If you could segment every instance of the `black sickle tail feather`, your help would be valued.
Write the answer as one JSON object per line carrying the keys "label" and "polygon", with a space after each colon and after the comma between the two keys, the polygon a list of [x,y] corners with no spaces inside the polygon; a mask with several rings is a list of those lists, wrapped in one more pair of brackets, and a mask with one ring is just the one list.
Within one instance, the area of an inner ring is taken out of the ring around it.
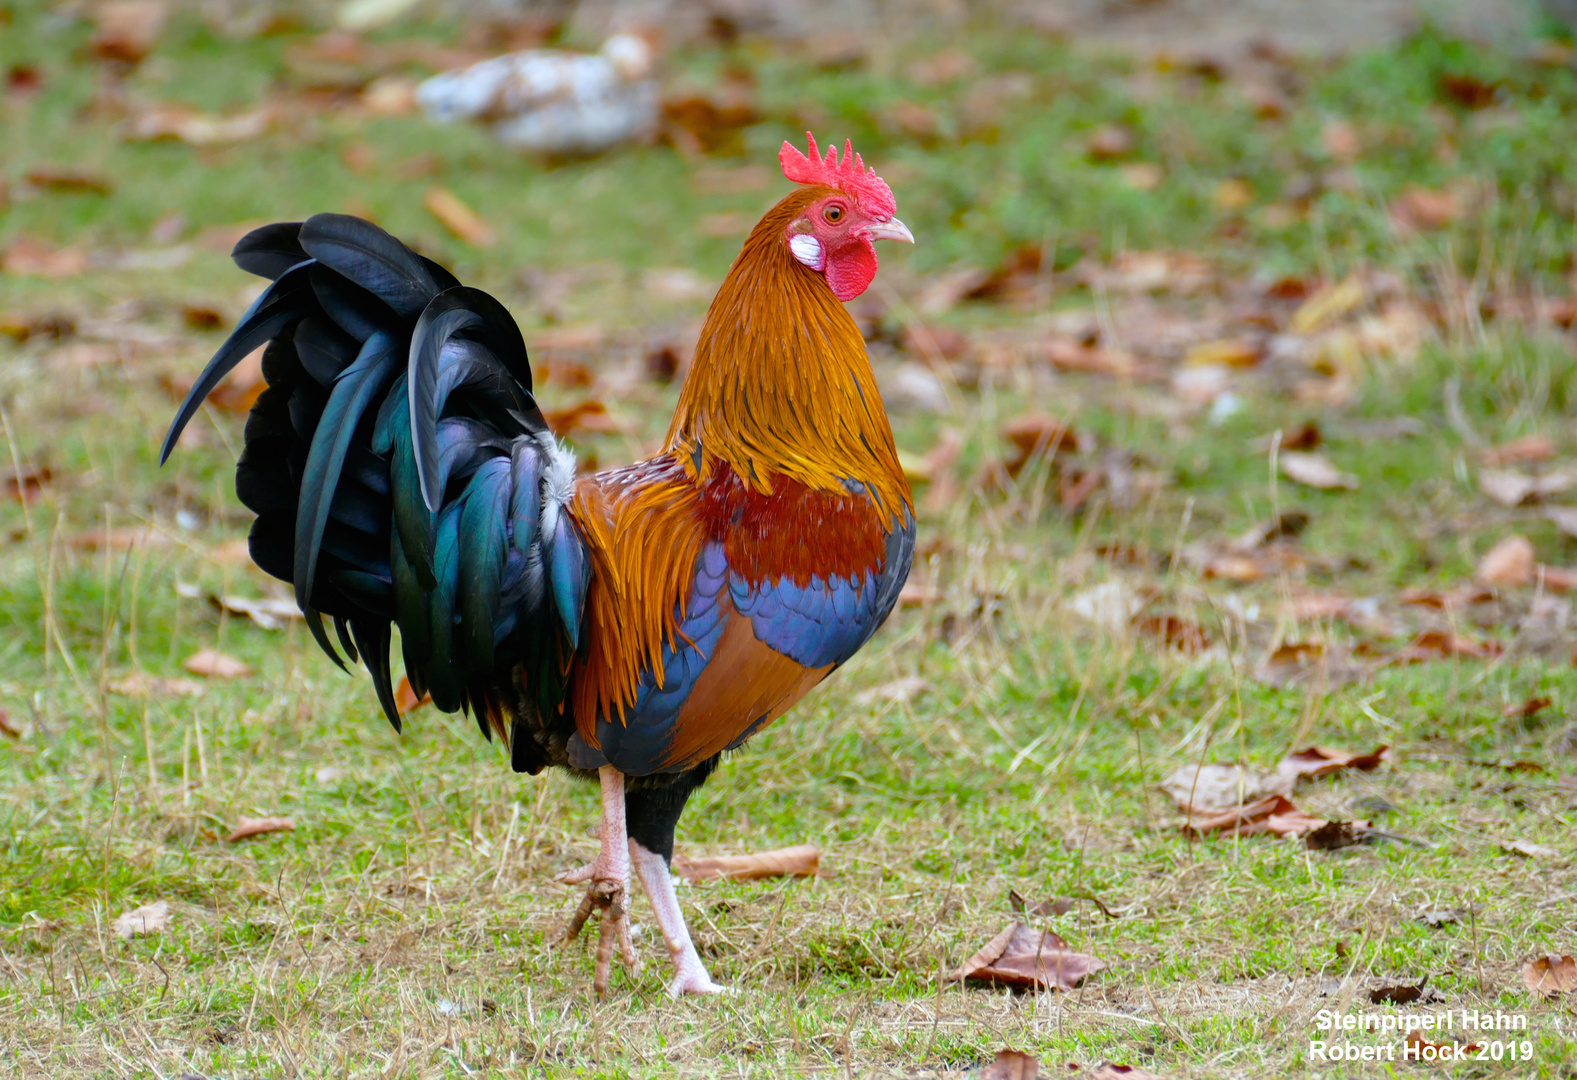
{"label": "black sickle tail feather", "polygon": [[491,734],[484,712],[496,709],[487,681],[501,662],[519,663],[545,708],[558,703],[567,653],[576,646],[589,569],[584,547],[563,510],[571,495],[575,459],[554,440],[534,399],[528,356],[518,328],[503,306],[368,222],[344,215],[320,214],[304,222],[267,225],[242,238],[232,254],[240,268],[273,280],[200,375],[174,419],[161,451],[161,464],[208,393],[246,354],[266,343],[262,368],[267,387],[250,414],[236,480],[239,499],[258,514],[250,535],[251,556],[268,573],[292,584],[312,635],[336,664],[344,665],[322,622],[332,617],[340,649],[369,668],[383,711],[399,731],[389,658],[393,626],[399,626],[407,676],[444,711],[473,707],[484,734]]}

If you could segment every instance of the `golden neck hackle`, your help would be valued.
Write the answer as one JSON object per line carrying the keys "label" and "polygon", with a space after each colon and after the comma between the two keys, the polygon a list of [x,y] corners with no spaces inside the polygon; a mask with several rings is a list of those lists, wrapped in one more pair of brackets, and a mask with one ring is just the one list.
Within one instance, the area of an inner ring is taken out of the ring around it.
{"label": "golden neck hackle", "polygon": [[803,187],[790,194],[769,211],[750,234],[708,312],[666,441],[666,450],[684,458],[695,479],[704,481],[719,462],[726,462],[750,486],[770,494],[774,475],[791,478],[815,489],[842,491],[844,477],[864,482],[896,524],[913,507],[859,328],[821,276],[795,262],[784,240],[788,226],[812,201],[834,192],[828,187]]}

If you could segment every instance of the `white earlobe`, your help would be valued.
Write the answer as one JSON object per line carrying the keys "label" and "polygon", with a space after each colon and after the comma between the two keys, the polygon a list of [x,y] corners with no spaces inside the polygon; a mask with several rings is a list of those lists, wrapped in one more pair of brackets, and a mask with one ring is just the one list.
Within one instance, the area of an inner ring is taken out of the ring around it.
{"label": "white earlobe", "polygon": [[789,245],[794,256],[800,263],[816,271],[822,271],[825,267],[825,258],[822,245],[815,236],[807,234],[798,234],[790,238]]}

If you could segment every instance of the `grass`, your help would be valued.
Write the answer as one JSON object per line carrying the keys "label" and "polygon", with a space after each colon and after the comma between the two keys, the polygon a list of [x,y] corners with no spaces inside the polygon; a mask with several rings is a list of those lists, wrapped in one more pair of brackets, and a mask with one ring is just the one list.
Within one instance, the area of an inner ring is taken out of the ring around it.
{"label": "grass", "polygon": [[[944,415],[894,408],[900,446],[923,455],[947,426],[963,436],[962,477],[1001,452],[1001,420],[1033,408],[1071,417],[1101,451],[1123,449],[1160,481],[1126,502],[1103,491],[1075,513],[1039,487],[1046,465],[924,516],[918,580],[940,589],[939,603],[903,612],[843,671],[729,762],[684,816],[680,847],[710,853],[818,843],[830,875],[813,881],[681,886],[681,901],[714,977],[741,990],[723,1000],[668,1003],[651,932],[639,939],[647,967],[594,1002],[587,950],[550,944],[576,898],[550,878],[591,854],[596,793],[557,774],[524,782],[465,720],[422,710],[397,738],[379,717],[366,679],[337,674],[298,627],[273,633],[181,597],[174,586],[261,595],[268,583],[222,554],[247,525],[228,481],[241,421],[216,411],[165,471],[153,455],[173,405],[160,380],[190,376],[221,337],[182,324],[183,304],[238,313],[246,280],[200,242],[185,264],[159,273],[98,269],[62,281],[0,274],[0,313],[75,319],[79,340],[0,343],[0,403],[19,460],[50,465],[54,483],[0,509],[0,704],[24,739],[0,739],[0,1060],[18,1076],[963,1076],[1006,1044],[1037,1053],[1047,1069],[1111,1059],[1171,1077],[1405,1075],[1309,1060],[1317,1009],[1368,1009],[1367,989],[1428,977],[1448,1006],[1528,1015],[1533,1063],[1473,1063],[1460,1075],[1577,1076],[1570,1002],[1531,999],[1517,972],[1530,954],[1576,951],[1571,712],[1577,693],[1569,628],[1539,634],[1532,591],[1512,590],[1458,628],[1508,646],[1501,658],[1393,667],[1324,695],[1269,687],[1254,671],[1273,641],[1373,639],[1393,650],[1431,618],[1395,600],[1400,589],[1461,583],[1487,546],[1515,528],[1548,564],[1571,564],[1577,551],[1535,508],[1503,510],[1477,491],[1478,445],[1541,433],[1571,454],[1572,340],[1543,321],[1483,317],[1486,299],[1561,297],[1570,265],[1572,72],[1425,33],[1385,53],[1294,65],[1285,119],[1257,120],[1238,80],[1102,57],[985,21],[831,73],[788,51],[753,43],[682,51],[673,64],[701,86],[741,63],[755,71],[760,122],[740,133],[723,165],[761,162],[807,123],[848,134],[891,180],[921,246],[884,259],[885,330],[872,347],[883,380],[912,359],[891,344],[928,275],[1042,243],[1056,256],[1052,307],[966,304],[940,318],[983,341],[1050,333],[1052,310],[1094,309],[1132,335],[1154,314],[1190,318],[1281,275],[1393,274],[1411,303],[1472,316],[1435,318],[1420,350],[1366,351],[1344,399],[1297,399],[1271,364],[1230,378],[1244,408],[1215,420],[1161,383],[1051,374],[1024,349],[970,371]],[[491,145],[483,133],[329,108],[234,148],[122,143],[93,99],[98,75],[75,56],[90,28],[38,5],[19,5],[0,41],[0,65],[39,64],[46,89],[0,110],[12,204],[0,221],[0,247],[25,234],[102,253],[147,248],[147,229],[176,210],[188,241],[237,222],[359,206],[510,304],[532,340],[557,325],[602,327],[600,345],[533,353],[590,365],[630,433],[581,439],[604,464],[630,459],[663,431],[674,388],[614,379],[658,337],[699,317],[704,300],[666,300],[642,286],[642,270],[678,266],[718,281],[738,244],[695,229],[703,213],[761,210],[773,193],[703,194],[696,164],[663,146],[545,168]],[[1296,801],[1320,817],[1370,817],[1407,840],[1322,852],[1267,837],[1185,840],[1159,779],[1195,760],[1272,764],[1309,743],[1396,750],[1386,769],[1310,783]],[[230,41],[183,14],[124,88],[127,97],[243,109],[288,80],[294,34]],[[1010,921],[1007,893],[1098,898],[1048,922],[1110,967],[1067,996],[964,988],[943,977]],[[1304,567],[1247,585],[1208,579],[1165,555],[1224,538],[1295,504],[1309,514]],[[1198,250],[1221,268],[1215,294],[1144,301],[1081,284],[1079,268],[1144,249]],[[1218,647],[1194,656],[1077,617],[1080,594],[1112,581],[1202,625]],[[1278,477],[1252,441],[1315,419],[1357,492],[1310,492]],[[240,656],[257,674],[189,697],[127,698],[106,688],[131,670],[169,677],[200,646]],[[1307,587],[1375,598],[1393,633],[1283,620],[1277,604]],[[1399,232],[1385,209],[1408,186],[1474,185],[1473,212],[1435,231]],[[451,240],[420,207],[429,183],[447,184],[497,225],[503,242],[481,251]],[[1135,129],[1135,157],[1164,167],[1155,191],[1135,191],[1083,151],[1090,130],[1116,121]],[[1356,126],[1364,147],[1353,177],[1283,215],[1293,178],[1337,169],[1320,140],[1333,119]],[[88,168],[113,180],[111,194],[27,193],[20,175],[43,162]],[[908,66],[951,42],[979,66],[964,84],[925,86]],[[160,899],[173,908],[167,932],[121,941],[109,929],[120,912]],[[93,367],[71,359],[107,315],[143,335]],[[233,846],[222,840],[239,815],[290,814],[297,830]],[[935,139],[910,136],[885,118],[898,100],[935,110]],[[1488,108],[1468,109],[1441,95],[1444,75],[1497,87]],[[861,695],[909,675],[929,690],[905,704]],[[968,101],[991,75],[1030,74],[993,104]],[[1219,207],[1217,183],[1236,176],[1253,186],[1249,208]],[[1156,554],[1138,569],[1098,557],[1115,540]],[[87,538],[144,522],[153,537],[131,547]],[[1424,421],[1415,438],[1365,434],[1398,415]],[[399,180],[399,164],[434,154],[437,176]],[[1440,905],[1472,913],[1437,929],[1415,917]],[[1553,705],[1525,722],[1501,711],[1538,695]],[[1501,850],[1513,838],[1557,850],[1530,860]],[[347,165],[350,146],[371,148],[373,168]],[[546,395],[584,395],[549,378]]]}

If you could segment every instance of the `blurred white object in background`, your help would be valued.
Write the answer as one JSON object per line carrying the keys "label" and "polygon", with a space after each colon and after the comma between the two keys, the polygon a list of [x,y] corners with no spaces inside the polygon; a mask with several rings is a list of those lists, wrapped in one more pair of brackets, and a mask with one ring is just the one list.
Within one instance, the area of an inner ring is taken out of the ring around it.
{"label": "blurred white object in background", "polygon": [[656,83],[646,78],[653,65],[652,49],[645,40],[630,33],[611,36],[596,55],[537,49],[505,55],[430,78],[419,86],[416,98],[431,120],[445,124],[468,118],[489,123],[496,137],[510,145],[546,154],[595,154],[629,139],[644,137],[655,130],[660,107]]}

